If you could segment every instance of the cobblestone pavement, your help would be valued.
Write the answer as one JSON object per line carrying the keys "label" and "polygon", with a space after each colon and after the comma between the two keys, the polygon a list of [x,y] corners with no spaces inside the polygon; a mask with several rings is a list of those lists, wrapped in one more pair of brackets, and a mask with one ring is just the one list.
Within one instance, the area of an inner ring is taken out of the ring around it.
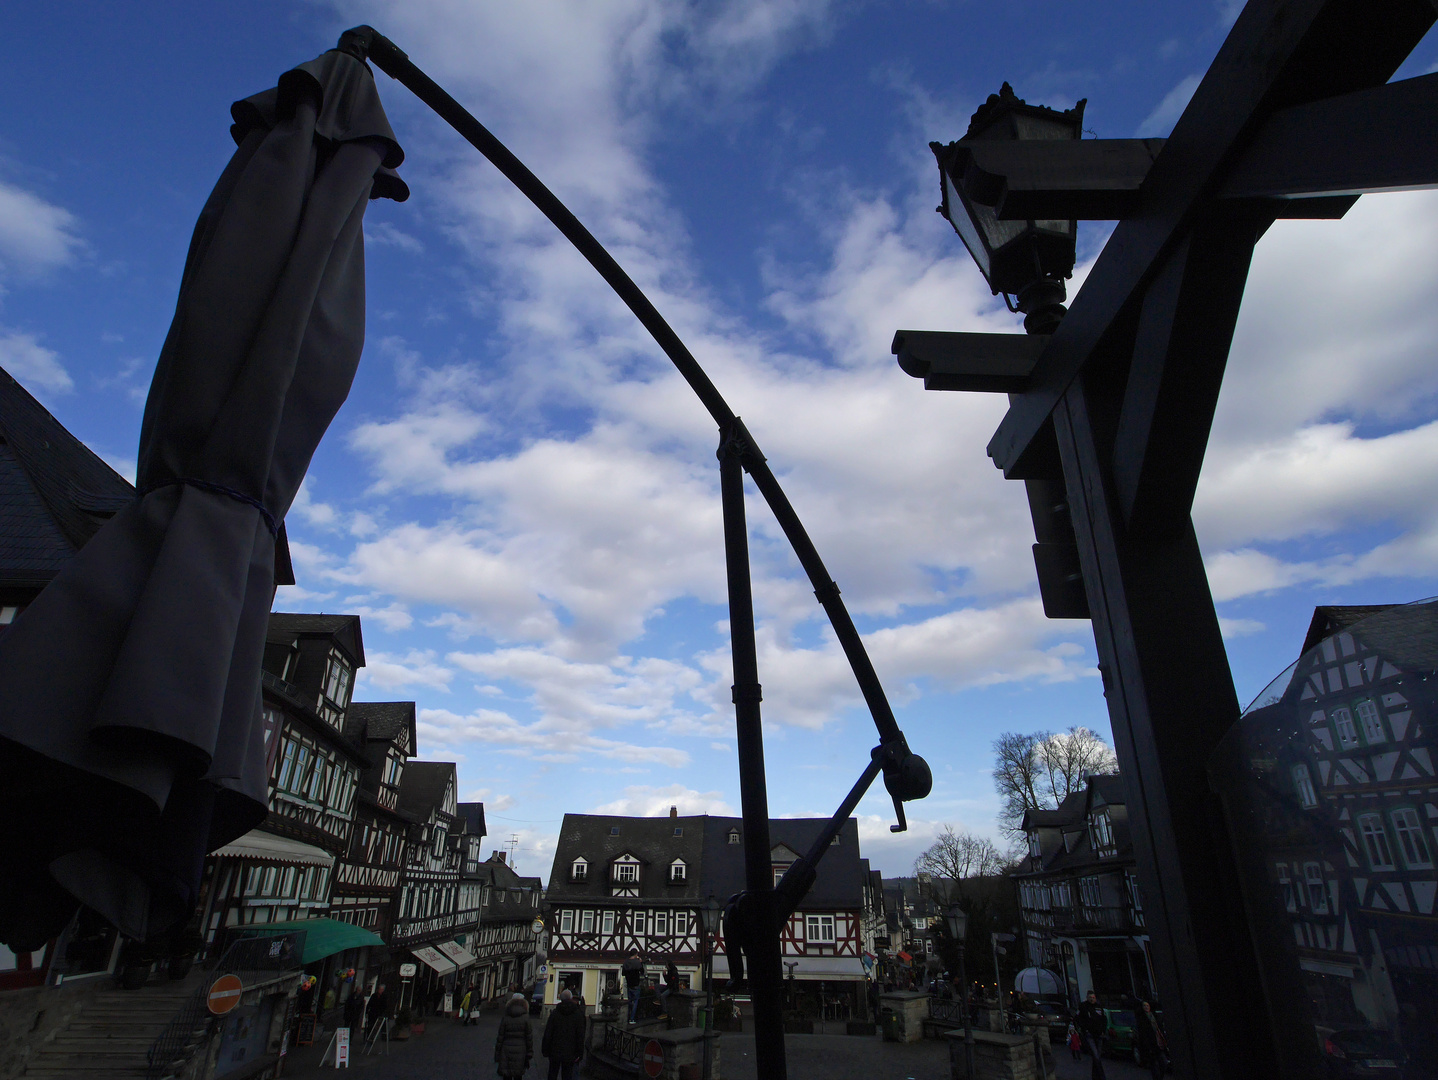
{"label": "cobblestone pavement", "polygon": [[[950,1080],[948,1049],[944,1041],[928,1039],[912,1044],[886,1043],[879,1036],[799,1035],[786,1038],[789,1080]],[[493,1051],[499,1013],[485,1014],[476,1026],[461,1027],[451,1020],[429,1020],[424,1034],[391,1045],[389,1055],[353,1055],[351,1069],[361,1080],[494,1080]],[[722,1035],[720,1080],[756,1080],[753,1036],[749,1033]],[[343,1075],[318,1065],[329,1032],[312,1046],[291,1050],[283,1075],[288,1080],[319,1080]],[[1091,1060],[1073,1062],[1066,1048],[1055,1046],[1055,1062],[1059,1080],[1090,1080]],[[1107,1080],[1149,1080],[1149,1073],[1130,1063],[1106,1060]],[[538,1055],[524,1080],[546,1080],[547,1063]],[[533,1018],[536,1052],[542,1030],[539,1018]]]}

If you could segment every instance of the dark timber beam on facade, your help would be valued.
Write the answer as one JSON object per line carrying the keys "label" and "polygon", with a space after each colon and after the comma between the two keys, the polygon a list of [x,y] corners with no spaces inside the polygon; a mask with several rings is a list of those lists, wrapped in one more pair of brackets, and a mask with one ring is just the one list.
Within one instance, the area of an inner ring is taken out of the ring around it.
{"label": "dark timber beam on facade", "polygon": [[1120,222],[1030,378],[1030,389],[1014,403],[988,446],[990,456],[1010,479],[1027,476],[1029,448],[1063,395],[1094,354],[1103,350],[1169,250],[1193,223],[1266,120],[1277,110],[1383,85],[1421,39],[1436,18],[1432,0],[1250,0],[1143,182],[1140,210]]}

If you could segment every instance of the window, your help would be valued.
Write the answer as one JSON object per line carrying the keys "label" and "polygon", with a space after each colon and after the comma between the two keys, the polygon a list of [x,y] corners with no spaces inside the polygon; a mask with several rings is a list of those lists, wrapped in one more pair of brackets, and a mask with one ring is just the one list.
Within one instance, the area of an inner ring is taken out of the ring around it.
{"label": "window", "polygon": [[1378,814],[1370,814],[1357,818],[1359,823],[1370,865],[1374,869],[1392,869],[1394,864],[1389,841]]}
{"label": "window", "polygon": [[1081,899],[1084,905],[1092,907],[1097,907],[1101,906],[1099,879],[1095,876],[1080,878],[1080,887]]}
{"label": "window", "polygon": [[297,746],[291,739],[285,741],[281,764],[276,783],[279,789],[287,789],[290,778],[294,769]]}
{"label": "window", "polygon": [[609,836],[617,836],[620,834],[620,830],[618,826],[611,826],[609,830]]}
{"label": "window", "polygon": [[587,860],[580,858],[575,860],[572,866],[572,879],[579,882],[587,879]]}
{"label": "window", "polygon": [[607,935],[614,933],[615,917],[615,912],[611,910],[605,910],[602,915],[602,932]]}
{"label": "window", "polygon": [[614,872],[615,880],[619,882],[630,883],[637,882],[638,876],[638,864],[625,862],[615,864]]}
{"label": "window", "polygon": [[689,917],[688,912],[682,911],[677,911],[672,914],[672,933],[676,936],[682,936],[688,933],[688,927]]}
{"label": "window", "polygon": [[1387,741],[1385,732],[1376,706],[1372,700],[1362,700],[1355,705],[1365,740],[1370,744],[1374,744]]}
{"label": "window", "polygon": [[1091,840],[1095,850],[1102,853],[1113,847],[1113,835],[1108,813],[1104,811],[1094,815],[1091,825]]}
{"label": "window", "polygon": [[351,678],[350,668],[337,650],[332,650],[329,656],[324,692],[326,697],[341,708],[348,706],[348,694]]}
{"label": "window", "polygon": [[740,843],[740,831],[736,828],[732,828],[729,832],[727,842],[731,845],[736,845]]}
{"label": "window", "polygon": [[672,834],[676,837],[682,837],[684,832],[683,827],[681,826],[675,826]]}
{"label": "window", "polygon": [[1291,767],[1291,774],[1297,795],[1302,806],[1308,808],[1316,806],[1318,802],[1313,786],[1309,770],[1307,764],[1298,764]]}
{"label": "window", "polygon": [[776,887],[787,871],[790,864],[782,864],[773,866],[773,880]]}
{"label": "window", "polygon": [[656,911],[654,914],[654,934],[658,936],[667,936],[668,932],[668,913],[664,911]]}
{"label": "window", "polygon": [[1328,909],[1326,886],[1324,882],[1320,865],[1316,862],[1305,863],[1305,876],[1308,888],[1309,907],[1314,913],[1326,913]]}
{"label": "window", "polygon": [[1030,856],[1036,858],[1041,857],[1041,846],[1038,831],[1034,830],[1028,833],[1028,847]]}
{"label": "window", "polygon": [[670,879],[671,883],[683,883],[686,879],[686,868],[685,863],[681,860],[675,860],[670,867]]}
{"label": "window", "polygon": [[594,911],[590,909],[586,909],[581,912],[580,928],[580,932],[586,934],[592,933],[594,929]]}
{"label": "window", "polygon": [[811,914],[806,916],[806,940],[812,944],[831,944],[835,942],[834,915],[817,915]]}
{"label": "window", "polygon": [[1428,868],[1432,865],[1430,851],[1418,813],[1413,808],[1402,808],[1393,812],[1391,817],[1398,839],[1398,844],[1408,868]]}
{"label": "window", "polygon": [[7,625],[13,622],[18,612],[18,607],[14,606],[4,606],[0,608],[0,625]]}
{"label": "window", "polygon": [[1334,724],[1340,746],[1345,748],[1349,748],[1357,745],[1357,736],[1350,711],[1345,708],[1336,708],[1331,711],[1330,717]]}
{"label": "window", "polygon": [[1296,900],[1287,863],[1278,863],[1276,867],[1276,875],[1283,899],[1285,909],[1290,912],[1296,911]]}
{"label": "window", "polygon": [[1143,915],[1142,896],[1140,886],[1136,876],[1132,874],[1127,874],[1126,881],[1135,923],[1143,924]]}
{"label": "window", "polygon": [[572,933],[573,929],[573,919],[574,913],[572,909],[565,909],[560,912],[560,933]]}

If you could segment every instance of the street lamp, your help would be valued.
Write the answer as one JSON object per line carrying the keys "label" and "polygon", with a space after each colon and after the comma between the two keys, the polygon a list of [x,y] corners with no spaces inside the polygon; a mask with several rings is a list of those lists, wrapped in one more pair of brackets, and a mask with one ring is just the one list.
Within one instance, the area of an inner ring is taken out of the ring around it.
{"label": "street lamp", "polygon": [[969,988],[966,976],[965,958],[964,954],[967,928],[967,914],[956,901],[948,907],[945,917],[950,936],[958,945],[960,982],[961,986],[960,1003],[963,1012],[965,1039],[965,1080],[974,1080],[974,1044],[971,1014],[968,1000]]}
{"label": "street lamp", "polygon": [[721,914],[721,906],[711,893],[705,904],[701,907],[700,912],[703,934],[707,994],[703,1035],[701,1042],[703,1061],[702,1071],[704,1080],[710,1080],[711,1070],[711,1039],[712,1015],[714,1006],[713,997],[713,954],[714,940],[719,930]]}
{"label": "street lamp", "polygon": [[974,165],[969,149],[975,142],[1081,139],[1085,100],[1066,112],[1025,103],[1004,83],[999,94],[991,95],[975,113],[964,139],[949,144],[929,143],[940,168],[943,201],[938,209],[957,231],[996,295],[1003,294],[1010,309],[1025,313],[1025,329],[1032,334],[1052,334],[1066,312],[1064,280],[1072,275],[1076,248],[1076,219],[1007,220],[999,217],[996,206],[1003,194],[1002,185],[985,184],[987,176]]}

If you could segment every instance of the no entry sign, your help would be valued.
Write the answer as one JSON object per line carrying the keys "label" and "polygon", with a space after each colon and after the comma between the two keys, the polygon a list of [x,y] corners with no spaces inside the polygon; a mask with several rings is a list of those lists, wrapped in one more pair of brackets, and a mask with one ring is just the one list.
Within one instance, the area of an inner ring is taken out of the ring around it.
{"label": "no entry sign", "polygon": [[657,1078],[662,1071],[664,1062],[663,1048],[657,1040],[650,1039],[647,1043],[644,1050],[643,1059],[644,1072],[648,1077]]}
{"label": "no entry sign", "polygon": [[222,976],[211,985],[207,998],[207,1007],[213,1015],[223,1015],[234,1009],[239,1002],[242,991],[242,983],[237,976],[231,974]]}

